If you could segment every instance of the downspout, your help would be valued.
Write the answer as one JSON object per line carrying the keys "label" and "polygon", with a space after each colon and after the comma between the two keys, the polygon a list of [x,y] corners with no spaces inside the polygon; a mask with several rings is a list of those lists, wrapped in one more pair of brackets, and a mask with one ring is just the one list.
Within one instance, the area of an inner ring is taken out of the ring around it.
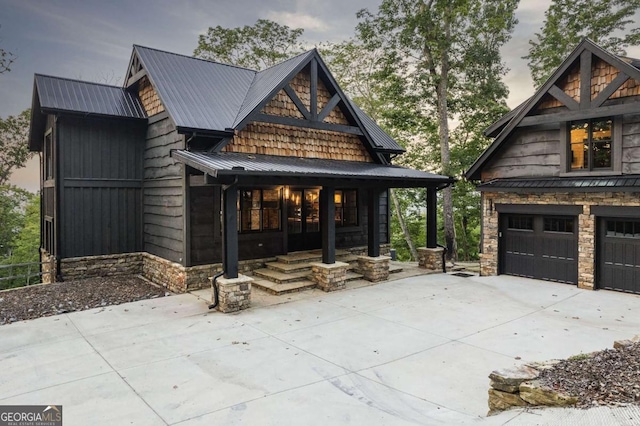
{"label": "downspout", "polygon": [[[208,306],[208,309],[213,309],[217,307],[219,303],[219,290],[217,284],[218,279],[225,274],[224,267],[220,272],[215,275],[212,280],[213,303]],[[229,185],[222,185],[223,192],[236,185],[239,177],[235,176],[234,182]]]}

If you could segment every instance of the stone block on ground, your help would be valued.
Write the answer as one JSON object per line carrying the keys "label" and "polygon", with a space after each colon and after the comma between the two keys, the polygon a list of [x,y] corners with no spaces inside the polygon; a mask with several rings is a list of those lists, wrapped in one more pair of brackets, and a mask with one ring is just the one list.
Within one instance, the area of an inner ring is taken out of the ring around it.
{"label": "stone block on ground", "polygon": [[490,415],[500,411],[506,410],[513,407],[525,406],[530,405],[516,394],[501,391],[494,389],[489,389],[488,393],[489,397],[489,403]]}
{"label": "stone block on ground", "polygon": [[494,370],[488,377],[495,382],[506,385],[519,386],[521,383],[535,379],[539,376],[539,371],[533,368],[526,366],[520,366],[522,367]]}
{"label": "stone block on ground", "polygon": [[578,401],[578,397],[571,396],[561,392],[556,391],[547,386],[543,385],[537,381],[523,382],[519,387],[520,393],[520,397],[525,401],[532,405],[539,405],[557,407],[563,407],[575,405]]}

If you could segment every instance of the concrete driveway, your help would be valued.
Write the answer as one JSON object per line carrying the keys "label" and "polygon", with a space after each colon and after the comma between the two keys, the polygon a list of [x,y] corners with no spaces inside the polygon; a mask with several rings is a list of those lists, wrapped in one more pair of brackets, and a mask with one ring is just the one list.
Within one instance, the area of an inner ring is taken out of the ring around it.
{"label": "concrete driveway", "polygon": [[200,425],[223,424],[273,425],[296,424],[304,425],[503,424],[549,424],[554,421],[607,422],[611,424],[638,424],[640,416],[637,409],[623,418],[610,409],[510,411],[486,419],[488,375],[493,369],[609,348],[614,340],[634,337],[640,330],[640,297],[618,293],[584,291],[571,286],[510,277],[459,277],[437,273],[327,294],[313,290],[276,299],[257,295],[255,308],[231,316],[209,311],[199,292],[40,319],[0,327],[0,404],[63,404],[65,425]]}

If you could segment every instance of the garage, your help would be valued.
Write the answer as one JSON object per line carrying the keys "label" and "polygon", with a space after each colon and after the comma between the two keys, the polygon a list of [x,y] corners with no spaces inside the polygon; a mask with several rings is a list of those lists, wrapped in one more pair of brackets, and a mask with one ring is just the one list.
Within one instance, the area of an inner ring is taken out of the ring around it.
{"label": "garage", "polygon": [[577,284],[578,274],[578,266],[577,216],[569,216],[521,214],[505,214],[500,216],[500,273],[510,275],[571,284]]}
{"label": "garage", "polygon": [[599,288],[640,294],[640,220],[628,218],[614,218],[607,217],[598,219],[597,270],[597,287]]}

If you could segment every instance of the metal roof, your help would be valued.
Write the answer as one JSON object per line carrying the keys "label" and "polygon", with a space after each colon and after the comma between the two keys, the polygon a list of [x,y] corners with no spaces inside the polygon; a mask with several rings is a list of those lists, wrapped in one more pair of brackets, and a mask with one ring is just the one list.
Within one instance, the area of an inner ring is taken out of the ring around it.
{"label": "metal roof", "polygon": [[478,185],[477,187],[480,191],[527,192],[556,192],[560,191],[573,192],[602,192],[608,190],[612,192],[625,191],[640,191],[640,175],[624,175],[626,176],[590,177],[564,177],[513,179],[496,179]]}
{"label": "metal roof", "polygon": [[405,151],[405,149],[383,130],[365,113],[350,99],[348,99],[352,107],[368,133],[377,145],[382,150],[400,153]]}
{"label": "metal roof", "polygon": [[347,179],[374,180],[393,182],[400,186],[447,185],[455,182],[453,178],[398,166],[372,163],[309,158],[302,158],[253,154],[218,152],[214,153],[202,152],[192,152],[184,150],[174,150],[171,155],[176,160],[197,169],[214,177],[226,175],[237,176],[263,176],[273,178],[301,177]]}
{"label": "metal roof", "polygon": [[303,53],[281,63],[264,70],[256,73],[242,105],[236,117],[232,127],[236,127],[261,103],[279,86],[287,79],[294,70],[308,59],[315,52],[312,50]]}
{"label": "metal roof", "polygon": [[138,55],[165,108],[166,108],[178,128],[223,131],[234,127],[234,122],[256,75],[256,71],[139,46],[133,46]]}
{"label": "metal roof", "polygon": [[146,115],[138,99],[120,87],[36,74],[35,83],[41,109],[56,111],[63,111],[94,114],[109,116],[135,118],[146,118]]}

